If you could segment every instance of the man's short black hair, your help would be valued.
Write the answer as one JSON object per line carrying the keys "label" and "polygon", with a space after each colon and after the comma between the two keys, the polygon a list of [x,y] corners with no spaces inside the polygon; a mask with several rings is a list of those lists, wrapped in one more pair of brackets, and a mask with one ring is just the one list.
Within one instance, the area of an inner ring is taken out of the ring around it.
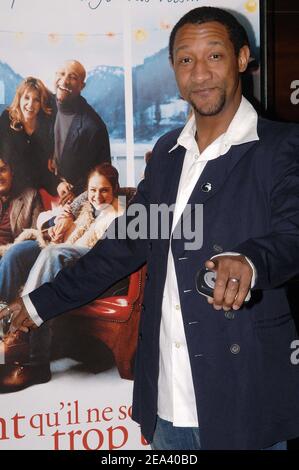
{"label": "man's short black hair", "polygon": [[213,7],[199,7],[194,9],[193,9],[184,15],[175,25],[171,32],[169,42],[169,56],[172,63],[173,63],[173,48],[176,34],[179,29],[186,24],[201,24],[209,22],[218,22],[225,26],[235,50],[236,56],[238,56],[241,48],[245,45],[249,46],[249,42],[247,33],[245,29],[232,14],[225,10]]}

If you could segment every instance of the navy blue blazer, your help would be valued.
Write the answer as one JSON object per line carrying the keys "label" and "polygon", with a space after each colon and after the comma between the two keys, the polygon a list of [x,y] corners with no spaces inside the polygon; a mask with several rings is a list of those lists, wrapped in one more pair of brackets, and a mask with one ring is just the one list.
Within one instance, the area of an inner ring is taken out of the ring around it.
{"label": "navy blue blazer", "polygon": [[[44,285],[29,295],[41,318],[46,320],[91,301],[118,280],[147,262],[148,270],[136,360],[133,407],[133,419],[141,424],[142,433],[150,442],[155,427],[157,408],[157,390],[159,367],[159,338],[162,298],[166,274],[169,243],[173,252],[184,324],[198,409],[201,442],[203,449],[262,449],[282,440],[299,436],[299,366],[291,363],[291,344],[297,335],[285,292],[285,282],[299,272],[299,127],[258,119],[259,141],[233,146],[226,155],[208,162],[190,197],[189,204],[203,204],[203,247],[196,251],[185,250],[184,239],[137,239],[104,239],[72,267],[64,269],[53,282]],[[223,311],[215,311],[195,289],[195,276],[206,260],[221,250],[238,252],[250,257],[257,270],[257,282],[250,301],[230,319]],[[185,151],[181,146],[169,154],[168,151],[175,145],[180,129],[166,134],[157,142],[143,180],[139,186],[134,202],[143,203],[148,211],[150,202],[171,204],[175,202]],[[207,182],[211,184],[211,191],[205,193],[201,187]],[[120,227],[125,215],[114,222]],[[195,210],[191,210],[185,217],[194,217]]]}

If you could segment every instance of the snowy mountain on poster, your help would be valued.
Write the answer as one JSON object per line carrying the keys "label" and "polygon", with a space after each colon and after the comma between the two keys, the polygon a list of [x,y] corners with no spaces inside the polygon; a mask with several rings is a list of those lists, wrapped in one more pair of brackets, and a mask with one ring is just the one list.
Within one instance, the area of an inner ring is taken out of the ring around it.
{"label": "snowy mountain on poster", "polygon": [[168,56],[168,48],[164,48],[157,53],[150,57],[146,58],[143,64],[138,66],[133,69],[133,85],[134,118],[135,124],[134,128],[135,140],[144,141],[159,137],[166,132],[184,124],[187,114],[187,105],[179,96],[179,95],[173,72],[170,66]]}
{"label": "snowy mountain on poster", "polygon": [[110,136],[116,138],[123,138],[125,135],[125,114],[124,91],[124,70],[120,67],[106,66],[98,66],[89,72],[87,76],[86,85],[82,93],[88,102],[102,118],[107,125]]}
{"label": "snowy mountain on poster", "polygon": [[[145,59],[144,63],[133,68],[133,92],[134,114],[134,133],[136,141],[150,141],[167,131],[180,126],[186,121],[187,106],[179,97],[173,74],[168,61],[168,49],[164,48],[152,56]],[[89,73],[83,94],[87,100],[103,118],[107,124],[111,136],[118,138],[125,138],[124,89],[124,70],[120,67],[99,66]]]}

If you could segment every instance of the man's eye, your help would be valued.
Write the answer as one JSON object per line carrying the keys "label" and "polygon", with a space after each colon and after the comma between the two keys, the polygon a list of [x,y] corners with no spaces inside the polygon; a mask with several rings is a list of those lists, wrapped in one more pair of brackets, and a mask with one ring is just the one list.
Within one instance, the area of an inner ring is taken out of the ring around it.
{"label": "man's eye", "polygon": [[211,56],[210,57],[214,60],[219,60],[221,58],[221,54],[215,53],[216,54],[211,54]]}
{"label": "man's eye", "polygon": [[180,62],[184,64],[191,63],[191,58],[187,57],[185,57],[181,59]]}

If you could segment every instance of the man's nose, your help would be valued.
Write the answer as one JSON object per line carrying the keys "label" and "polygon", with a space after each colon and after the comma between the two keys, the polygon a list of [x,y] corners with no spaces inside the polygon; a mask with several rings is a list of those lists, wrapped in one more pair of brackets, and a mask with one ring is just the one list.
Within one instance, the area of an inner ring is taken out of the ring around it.
{"label": "man's nose", "polygon": [[65,76],[61,77],[60,81],[63,86],[67,86],[69,83],[69,78],[68,76]]}
{"label": "man's nose", "polygon": [[199,59],[195,60],[194,65],[192,71],[192,78],[194,81],[201,82],[206,80],[211,79],[212,75],[209,66],[206,61],[207,60],[202,59]]}

